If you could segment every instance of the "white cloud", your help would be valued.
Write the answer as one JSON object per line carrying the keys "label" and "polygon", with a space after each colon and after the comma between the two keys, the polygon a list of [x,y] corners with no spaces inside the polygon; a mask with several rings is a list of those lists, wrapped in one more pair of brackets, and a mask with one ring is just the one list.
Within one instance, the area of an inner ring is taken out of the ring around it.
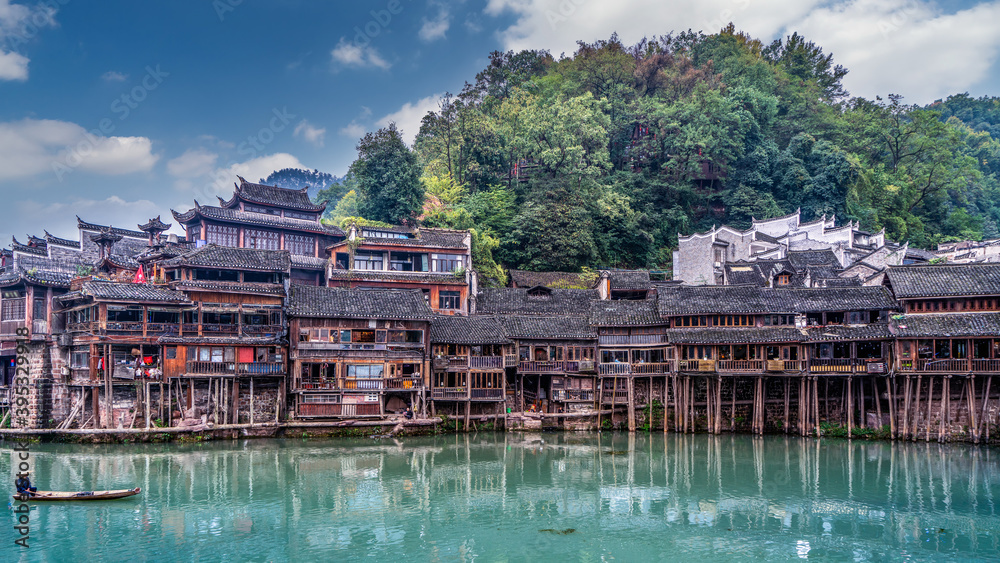
{"label": "white cloud", "polygon": [[325,128],[318,128],[309,123],[307,120],[302,120],[295,128],[293,132],[294,136],[300,136],[310,143],[318,147],[322,147],[324,145],[324,141],[326,130]]}
{"label": "white cloud", "polygon": [[0,43],[6,43],[10,50],[0,49],[0,80],[13,80],[22,81],[27,80],[29,58],[13,50],[26,44],[37,35],[40,29],[57,25],[54,19],[56,11],[53,5],[41,5],[30,7],[19,4],[11,4],[9,0],[0,0]]}
{"label": "white cloud", "polygon": [[434,19],[430,20],[423,18],[421,28],[418,33],[419,39],[430,42],[439,39],[443,39],[450,26],[450,16],[447,8],[441,7],[437,15]]}
{"label": "white cloud", "polygon": [[8,53],[0,50],[0,80],[16,80],[23,81],[28,79],[28,65],[29,59],[17,53]]}
{"label": "white cloud", "polygon": [[171,160],[167,164],[167,170],[170,175],[180,178],[193,178],[209,174],[215,167],[218,155],[202,148],[196,149],[189,149],[180,156]]}
{"label": "white cloud", "polygon": [[753,4],[748,0],[703,0],[697,3],[677,0],[617,0],[613,3],[593,0],[489,0],[485,11],[487,15],[496,16],[510,12],[517,17],[515,23],[498,33],[505,49],[548,49],[556,55],[575,51],[577,40],[591,41],[607,38],[616,31],[624,43],[634,43],[643,37],[690,29],[714,33],[733,20],[738,28],[755,35],[769,37],[806,14],[815,6],[821,4],[825,0],[774,0],[764,6]]}
{"label": "white cloud", "polygon": [[24,119],[20,121],[0,123],[0,181],[15,178],[25,178],[45,172],[54,172],[60,179],[73,170],[78,169],[106,175],[116,175],[150,170],[159,158],[152,151],[152,141],[145,137],[108,137],[89,132],[75,123],[53,120]]}
{"label": "white cloud", "polygon": [[938,3],[925,0],[776,0],[762,5],[746,0],[703,0],[697,3],[675,0],[618,0],[609,3],[592,0],[489,0],[484,13],[492,17],[513,13],[516,22],[497,33],[505,49],[548,49],[554,54],[575,52],[577,40],[591,41],[607,38],[615,31],[627,45],[647,36],[688,29],[714,33],[731,21],[739,29],[765,41],[796,32],[820,46],[850,71],[843,83],[854,94],[868,97],[895,92],[905,95],[910,102],[925,103],[949,93],[961,92],[986,78],[1000,51],[1000,34],[996,34],[996,22],[1000,20],[1000,0],[990,0],[951,14],[943,12]]}
{"label": "white cloud", "polygon": [[407,102],[398,110],[383,117],[376,122],[379,127],[386,127],[390,122],[394,122],[403,135],[404,141],[411,145],[419,131],[422,119],[428,112],[437,110],[444,93],[439,93],[421,99],[414,103]]}
{"label": "white cloud", "polygon": [[127,80],[127,75],[117,71],[107,71],[100,77],[104,80],[108,82],[123,82]]}
{"label": "white cloud", "polygon": [[341,37],[336,47],[331,51],[331,55],[334,62],[344,66],[356,67],[360,68],[367,67],[376,67],[385,70],[391,67],[391,63],[387,62],[378,52],[375,48],[367,45],[359,45],[349,42],[345,37]]}
{"label": "white cloud", "polygon": [[339,130],[339,134],[343,136],[355,138],[360,138],[368,131],[367,127],[354,121]]}
{"label": "white cloud", "polygon": [[[260,178],[265,178],[273,172],[285,168],[293,168],[310,169],[289,153],[275,153],[257,157],[241,162],[231,162],[222,167],[217,167],[209,173],[195,178],[183,178],[174,183],[176,188],[187,193],[200,203],[210,205],[216,202],[216,196],[221,196],[228,200],[233,194],[233,185],[237,180],[237,176],[241,176],[252,182],[257,182]],[[190,201],[179,205],[185,209],[191,205]]]}
{"label": "white cloud", "polygon": [[[10,212],[0,228],[0,238],[9,242],[11,234],[21,239],[26,234],[41,236],[43,229],[55,235],[74,240],[78,237],[76,216],[93,223],[115,226],[135,230],[137,225],[164,212],[162,204],[145,199],[130,201],[116,195],[105,198],[80,198],[76,197],[15,200],[11,197],[7,202]],[[36,193],[26,192],[26,196]]]}
{"label": "white cloud", "polygon": [[1000,20],[1000,2],[988,2],[951,14],[942,13],[934,4],[904,0],[884,0],[877,2],[854,0],[837,6],[818,9],[796,24],[796,30],[822,47],[826,53],[833,53],[836,62],[850,70],[843,82],[853,95],[871,97],[893,93],[903,94],[910,103],[924,104],[946,95],[964,91],[986,78],[998,55],[1000,36],[996,31],[996,22]]}

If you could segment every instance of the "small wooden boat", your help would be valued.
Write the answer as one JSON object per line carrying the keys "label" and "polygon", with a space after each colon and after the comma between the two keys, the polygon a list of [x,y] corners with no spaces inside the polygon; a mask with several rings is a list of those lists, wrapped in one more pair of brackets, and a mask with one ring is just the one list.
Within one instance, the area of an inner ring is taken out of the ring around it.
{"label": "small wooden boat", "polygon": [[123,498],[135,495],[139,493],[141,489],[138,487],[132,489],[95,491],[65,492],[55,491],[39,491],[29,494],[25,493],[21,494],[15,494],[14,498],[21,501],[61,501],[84,500],[106,500]]}

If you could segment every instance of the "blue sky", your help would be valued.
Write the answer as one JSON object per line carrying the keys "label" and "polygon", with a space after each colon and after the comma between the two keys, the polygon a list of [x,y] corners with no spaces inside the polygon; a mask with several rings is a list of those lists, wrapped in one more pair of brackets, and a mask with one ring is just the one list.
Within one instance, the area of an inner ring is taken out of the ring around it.
{"label": "blue sky", "polygon": [[86,220],[130,228],[152,216],[189,208],[193,199],[213,204],[215,194],[229,196],[236,173],[255,181],[275,169],[293,165],[342,175],[356,155],[354,145],[363,133],[395,120],[409,138],[416,133],[420,118],[447,91],[456,92],[482,68],[491,50],[535,48],[571,53],[577,39],[593,41],[617,31],[624,41],[690,28],[712,32],[729,22],[765,40],[798,31],[818,43],[851,71],[844,83],[853,94],[868,96],[898,92],[914,103],[926,103],[953,92],[1000,96],[998,71],[1000,1],[929,2],[912,0],[706,0],[696,3],[659,0],[383,0],[348,2],[231,0],[163,1],[0,0],[0,195],[4,211],[0,224],[0,243],[48,232],[74,238],[77,213]]}

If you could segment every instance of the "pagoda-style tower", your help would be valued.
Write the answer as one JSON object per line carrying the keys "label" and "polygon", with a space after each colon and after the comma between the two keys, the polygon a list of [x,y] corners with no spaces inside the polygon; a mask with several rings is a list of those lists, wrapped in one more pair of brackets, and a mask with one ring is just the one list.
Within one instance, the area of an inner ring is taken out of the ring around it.
{"label": "pagoda-style tower", "polygon": [[99,248],[100,252],[99,256],[99,260],[102,261],[111,256],[111,250],[114,244],[122,240],[123,236],[118,234],[113,233],[110,229],[102,229],[100,233],[96,235],[92,235],[90,238]]}
{"label": "pagoda-style tower", "polygon": [[159,215],[156,217],[149,220],[146,224],[138,225],[138,228],[149,235],[149,246],[153,246],[160,241],[162,233],[170,229],[172,225],[162,222]]}

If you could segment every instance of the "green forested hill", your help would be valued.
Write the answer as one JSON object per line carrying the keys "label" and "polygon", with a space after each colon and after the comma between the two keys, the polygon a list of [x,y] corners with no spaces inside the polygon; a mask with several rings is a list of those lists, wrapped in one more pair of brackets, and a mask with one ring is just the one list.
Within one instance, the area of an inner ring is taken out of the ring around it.
{"label": "green forested hill", "polygon": [[995,98],[974,99],[964,94],[920,108],[891,93],[873,100],[850,97],[840,83],[849,70],[836,65],[830,53],[796,34],[767,45],[730,27],[715,35],[685,32],[625,46],[617,38],[580,45],[573,55],[557,59],[542,50],[491,54],[489,66],[424,119],[413,149],[427,195],[422,211],[422,224],[476,229],[476,266],[489,276],[503,277],[498,266],[538,270],[579,270],[585,267],[664,267],[678,236],[725,223],[747,227],[752,217],[767,218],[803,209],[803,220],[834,213],[840,222],[855,220],[868,230],[886,229],[889,238],[925,248],[946,240],[1000,236],[1000,188],[997,177],[1000,160],[1000,102]]}

